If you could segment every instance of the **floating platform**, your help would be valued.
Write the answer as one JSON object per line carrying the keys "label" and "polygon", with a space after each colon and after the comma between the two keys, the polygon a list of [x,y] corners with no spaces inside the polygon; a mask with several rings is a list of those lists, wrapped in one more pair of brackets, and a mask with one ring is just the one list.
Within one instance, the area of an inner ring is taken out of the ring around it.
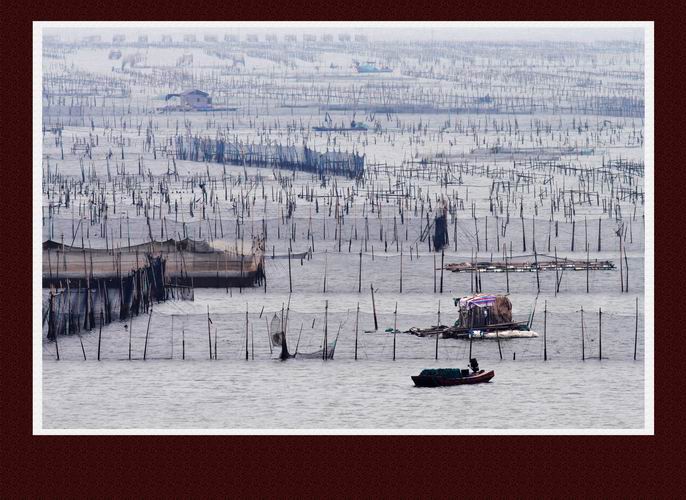
{"label": "floating platform", "polygon": [[471,272],[475,271],[484,272],[527,272],[564,270],[571,271],[601,271],[614,270],[616,266],[610,261],[600,261],[570,260],[558,259],[557,262],[553,261],[535,262],[524,262],[482,261],[478,262],[450,263],[445,265],[443,269],[454,272]]}

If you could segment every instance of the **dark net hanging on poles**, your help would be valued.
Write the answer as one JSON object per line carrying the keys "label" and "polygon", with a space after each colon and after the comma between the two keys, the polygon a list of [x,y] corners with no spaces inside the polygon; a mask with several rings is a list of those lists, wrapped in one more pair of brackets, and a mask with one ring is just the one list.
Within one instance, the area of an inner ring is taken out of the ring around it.
{"label": "dark net hanging on poles", "polygon": [[119,278],[96,278],[89,280],[87,289],[83,280],[76,280],[75,286],[67,288],[65,283],[57,290],[52,290],[47,306],[43,314],[43,326],[47,331],[47,338],[52,341],[56,335],[64,335],[78,333],[82,330],[90,331],[97,326],[96,318],[102,313],[103,324],[110,324],[116,316],[121,321],[148,311],[152,301],[160,302],[172,298],[183,300],[193,300],[193,288],[165,283],[165,260],[162,256],[154,257],[149,254],[145,265]]}

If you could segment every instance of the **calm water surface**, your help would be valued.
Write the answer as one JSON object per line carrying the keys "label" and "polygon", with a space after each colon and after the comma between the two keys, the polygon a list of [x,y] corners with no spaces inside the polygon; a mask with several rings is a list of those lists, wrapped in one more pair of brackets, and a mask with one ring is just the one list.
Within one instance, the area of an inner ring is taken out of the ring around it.
{"label": "calm water surface", "polygon": [[242,429],[275,428],[295,429],[308,428],[454,428],[641,428],[644,424],[643,362],[602,360],[572,361],[490,361],[481,363],[483,368],[495,369],[496,377],[488,384],[432,389],[415,388],[409,376],[428,366],[459,366],[463,363],[419,360],[385,361],[319,360],[193,361],[170,360],[136,361],[43,361],[43,416],[45,428],[227,428]]}

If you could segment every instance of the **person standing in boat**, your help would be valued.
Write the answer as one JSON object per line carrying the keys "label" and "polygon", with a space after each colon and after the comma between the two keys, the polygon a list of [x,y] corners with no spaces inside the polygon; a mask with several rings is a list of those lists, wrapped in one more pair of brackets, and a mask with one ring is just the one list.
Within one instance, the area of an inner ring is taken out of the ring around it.
{"label": "person standing in boat", "polygon": [[479,371],[479,367],[478,362],[476,358],[471,358],[469,367],[473,370],[474,373],[478,373]]}

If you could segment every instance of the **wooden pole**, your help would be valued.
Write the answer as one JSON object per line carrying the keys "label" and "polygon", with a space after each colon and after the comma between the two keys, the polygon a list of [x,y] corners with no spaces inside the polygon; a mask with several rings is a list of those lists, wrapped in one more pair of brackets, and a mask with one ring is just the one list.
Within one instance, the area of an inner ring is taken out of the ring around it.
{"label": "wooden pole", "polygon": [[182,360],[185,360],[185,328],[182,328]]}
{"label": "wooden pole", "polygon": [[433,292],[436,293],[437,291],[437,285],[436,266],[436,256],[434,252],[433,257]]}
{"label": "wooden pole", "polygon": [[539,269],[535,241],[534,241],[533,245],[534,249],[534,253],[536,270],[537,290],[540,294],[540,288]]}
{"label": "wooden pole", "polygon": [[149,317],[148,325],[147,325],[145,341],[144,350],[144,358],[143,356],[144,361],[146,360],[147,350],[148,341],[149,335],[149,331],[153,309],[152,303],[151,302],[151,307]]}
{"label": "wooden pole", "polygon": [[626,252],[626,247],[624,244],[624,262],[626,267],[625,282],[625,292],[629,293],[629,271],[628,260]]}
{"label": "wooden pole", "polygon": [[98,345],[97,358],[99,362],[100,360],[101,346],[101,337],[103,322],[103,313],[101,309],[100,321],[100,325],[98,339]]}
{"label": "wooden pole", "polygon": [[600,307],[599,310],[599,360],[602,360],[602,311]]}
{"label": "wooden pole", "polygon": [[547,330],[547,301],[545,301],[544,304],[544,361],[547,361],[547,334],[546,336]]}
{"label": "wooden pole", "polygon": [[556,246],[554,247],[555,263],[556,278],[555,287],[555,296],[556,296],[559,290],[559,284],[560,280],[559,276],[558,259]]}
{"label": "wooden pole", "polygon": [[373,284],[370,283],[371,295],[373,308],[374,326],[375,331],[378,331],[378,326],[376,310],[375,305],[374,293]]}
{"label": "wooden pole", "polygon": [[292,283],[291,264],[291,251],[290,246],[289,244],[288,255],[288,260],[289,280],[289,290],[291,294],[292,292]]}
{"label": "wooden pole", "polygon": [[621,292],[624,292],[624,279],[623,274],[624,270],[624,266],[622,262],[622,237],[620,233],[619,238],[619,256],[620,278],[620,284]]}
{"label": "wooden pole", "polygon": [[581,307],[581,323],[582,339],[581,337],[582,343],[582,361],[586,360],[585,359],[585,337],[584,324],[583,307]]}
{"label": "wooden pole", "polygon": [[357,304],[356,322],[355,325],[355,344],[354,359],[357,360],[358,358],[358,339],[359,317],[359,301]]}
{"label": "wooden pole", "polygon": [[328,300],[326,300],[325,303],[325,315],[324,334],[323,357],[324,360],[327,360],[328,356]]}
{"label": "wooden pole", "polygon": [[403,294],[402,293],[403,271],[403,250],[401,246],[400,253],[400,264],[399,285],[399,293]]}
{"label": "wooden pole", "polygon": [[211,334],[210,329],[211,321],[210,316],[209,305],[207,305],[207,316],[208,336],[209,356],[209,360],[213,359],[212,351]]}
{"label": "wooden pole", "polygon": [[443,291],[443,281],[444,261],[444,251],[442,248],[441,253],[441,263],[440,282],[440,292],[442,295]]}
{"label": "wooden pole", "polygon": [[589,293],[589,272],[590,264],[589,247],[587,242],[586,245],[587,256],[586,269],[586,293]]}
{"label": "wooden pole", "polygon": [[394,316],[394,321],[393,342],[393,359],[395,362],[396,356],[396,341],[397,321],[397,301],[395,305]]}
{"label": "wooden pole", "polygon": [[[438,355],[439,339],[440,333],[436,333],[435,353],[435,357],[436,361],[438,359]],[[439,299],[438,308],[438,325],[436,326],[440,326],[440,301]]]}
{"label": "wooden pole", "polygon": [[87,359],[86,356],[85,349],[83,345],[82,338],[80,334],[78,334],[79,339],[82,351],[82,353],[85,361]]}
{"label": "wooden pole", "polygon": [[635,335],[634,352],[633,359],[636,360],[637,354],[637,345],[638,325],[638,296],[636,299],[636,312],[635,331]]}
{"label": "wooden pole", "polygon": [[132,320],[133,316],[129,311],[129,317],[130,321],[129,326],[129,336],[128,353],[128,357],[129,361],[131,360],[132,348]]}
{"label": "wooden pole", "polygon": [[359,257],[359,265],[358,284],[358,293],[361,293],[361,285],[362,265],[362,250],[360,250]]}
{"label": "wooden pole", "polygon": [[248,360],[249,358],[249,351],[248,347],[249,333],[248,324],[249,326],[248,311],[248,305],[246,304],[246,323],[245,351],[245,359]]}
{"label": "wooden pole", "polygon": [[326,249],[325,252],[325,268],[323,286],[323,293],[326,293],[327,270],[328,258],[328,254]]}
{"label": "wooden pole", "polygon": [[507,293],[511,292],[510,291],[509,284],[509,272],[508,268],[507,255],[506,245],[504,242],[503,246],[504,254],[505,269],[506,279],[506,285]]}

